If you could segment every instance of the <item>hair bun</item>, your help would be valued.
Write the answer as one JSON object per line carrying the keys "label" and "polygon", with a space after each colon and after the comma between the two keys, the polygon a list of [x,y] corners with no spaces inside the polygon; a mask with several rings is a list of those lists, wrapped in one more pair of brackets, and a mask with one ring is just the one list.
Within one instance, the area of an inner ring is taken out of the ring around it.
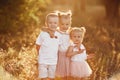
{"label": "hair bun", "polygon": [[80,28],[83,32],[87,32],[86,31],[85,27],[80,27]]}

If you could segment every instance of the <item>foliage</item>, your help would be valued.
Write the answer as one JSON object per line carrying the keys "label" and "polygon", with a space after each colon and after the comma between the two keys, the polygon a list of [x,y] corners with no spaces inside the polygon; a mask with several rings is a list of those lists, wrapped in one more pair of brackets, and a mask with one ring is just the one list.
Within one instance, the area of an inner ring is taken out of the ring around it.
{"label": "foliage", "polygon": [[3,33],[9,32],[9,31],[14,33],[19,32],[23,32],[25,28],[26,29],[30,29],[30,26],[35,25],[33,26],[38,26],[42,20],[42,17],[41,20],[40,19],[41,16],[43,16],[46,11],[48,4],[50,4],[50,0],[46,1],[42,0],[8,0],[6,1],[1,1],[0,6],[0,18],[1,16],[0,21],[0,32]]}
{"label": "foliage", "polygon": [[[1,31],[5,33],[5,25],[6,25],[10,25],[11,27],[6,26],[6,30],[7,32],[10,28],[11,32],[13,30],[18,31],[14,36],[10,33],[6,34],[0,34],[0,49],[1,47],[0,51],[0,64],[8,73],[13,75],[14,76],[19,80],[33,80],[37,79],[38,74],[37,65],[37,58],[38,54],[36,52],[35,45],[35,41],[40,31],[39,25],[42,24],[41,20],[45,18],[44,13],[48,10],[46,6],[50,3],[49,0],[23,0],[21,1],[21,5],[20,7],[17,3],[17,8],[14,4],[14,10],[11,10],[15,13],[9,12],[10,7],[8,7],[6,10],[6,6],[10,6],[11,5],[6,5],[9,4],[4,2],[4,3],[0,8],[0,13],[1,11],[0,17],[2,17],[3,21],[0,25],[4,25],[4,27],[0,27]],[[110,79],[115,79],[117,75],[113,77],[112,77],[111,76],[118,72],[119,74],[120,70],[120,40],[119,42],[120,38],[119,36],[120,32],[119,24],[119,19],[113,20],[113,22],[110,22],[106,20],[106,19],[102,17],[103,13],[104,12],[100,11],[100,15],[97,9],[99,9],[97,5],[95,8],[88,7],[92,13],[87,12],[88,9],[86,9],[86,13],[82,13],[73,16],[73,24],[71,25],[79,26],[81,25],[86,27],[87,32],[86,33],[84,41],[87,51],[88,55],[90,53],[94,53],[96,57],[88,61],[93,71],[93,73],[89,78],[88,80],[106,80],[110,77],[111,77]],[[7,14],[10,13],[9,17],[6,17],[5,14]],[[8,19],[7,24],[4,22],[7,18]],[[20,0],[14,2],[17,2],[20,4]],[[59,7],[63,9],[64,5]],[[15,24],[14,21],[19,22]],[[10,15],[11,17],[14,16],[11,20]],[[18,7],[20,8],[18,11]],[[6,1],[10,2],[9,0]],[[16,13],[14,11],[16,10]],[[4,14],[1,13],[5,12],[4,13]],[[57,79],[60,80],[60,78]],[[10,3],[13,4],[15,3]],[[4,5],[5,7],[2,6]],[[40,6],[39,8],[37,7]],[[51,6],[54,7],[56,6]],[[91,14],[94,13],[96,14]]]}

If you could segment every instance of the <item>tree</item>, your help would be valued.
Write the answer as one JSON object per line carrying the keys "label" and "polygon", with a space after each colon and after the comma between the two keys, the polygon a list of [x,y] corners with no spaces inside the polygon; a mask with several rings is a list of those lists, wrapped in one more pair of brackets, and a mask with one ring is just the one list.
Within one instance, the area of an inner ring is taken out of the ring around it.
{"label": "tree", "polygon": [[35,27],[40,21],[40,17],[42,17],[47,9],[47,7],[49,3],[50,0],[49,1],[45,0],[0,0],[0,33],[4,33],[11,32],[16,33],[14,32],[22,31],[20,32],[24,31],[25,28],[28,28],[28,30],[30,26],[34,24]]}
{"label": "tree", "polygon": [[109,19],[114,19],[119,17],[119,4],[120,0],[103,0],[104,5],[106,10],[106,17]]}

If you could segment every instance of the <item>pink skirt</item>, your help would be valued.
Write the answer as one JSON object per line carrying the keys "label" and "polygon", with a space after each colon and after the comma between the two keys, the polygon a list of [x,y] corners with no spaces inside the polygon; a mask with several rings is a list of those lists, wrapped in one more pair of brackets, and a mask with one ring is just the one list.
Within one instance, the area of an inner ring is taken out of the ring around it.
{"label": "pink skirt", "polygon": [[71,64],[71,76],[74,77],[82,78],[83,77],[87,77],[91,75],[92,73],[92,71],[90,67],[86,61],[76,62],[78,61],[72,61]]}
{"label": "pink skirt", "polygon": [[59,77],[63,77],[70,76],[70,58],[66,57],[66,53],[64,52],[59,52],[58,55],[58,61],[56,69],[56,76]]}

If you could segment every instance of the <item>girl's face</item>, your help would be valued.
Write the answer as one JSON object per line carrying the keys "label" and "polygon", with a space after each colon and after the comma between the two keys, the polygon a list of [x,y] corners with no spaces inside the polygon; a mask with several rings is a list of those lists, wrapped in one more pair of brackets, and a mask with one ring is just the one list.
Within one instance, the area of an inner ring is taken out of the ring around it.
{"label": "girl's face", "polygon": [[71,40],[72,40],[74,44],[81,44],[83,40],[83,37],[81,32],[75,31],[73,32],[72,32],[71,36]]}
{"label": "girl's face", "polygon": [[61,19],[60,22],[59,27],[61,31],[66,32],[69,28],[71,25],[71,20],[69,19]]}
{"label": "girl's face", "polygon": [[49,17],[47,21],[47,27],[52,31],[56,31],[56,30],[58,26],[59,21],[58,17]]}

